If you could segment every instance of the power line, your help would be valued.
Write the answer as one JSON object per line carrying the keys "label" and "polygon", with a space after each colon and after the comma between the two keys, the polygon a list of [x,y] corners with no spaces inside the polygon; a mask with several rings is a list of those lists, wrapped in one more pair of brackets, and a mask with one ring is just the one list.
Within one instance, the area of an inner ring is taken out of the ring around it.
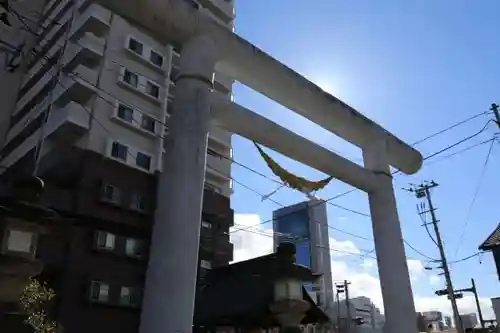
{"label": "power line", "polygon": [[462,262],[478,256],[482,255],[482,252],[478,252],[476,253],[475,253],[466,257],[453,261],[452,261],[447,264],[454,264]]}
{"label": "power line", "polygon": [[485,173],[491,154],[494,145],[494,141],[491,141],[491,143],[481,170],[479,178],[473,194],[473,195],[468,211],[466,218],[464,222],[461,234],[458,241],[456,250],[455,251],[454,256],[456,256],[461,245],[463,238],[465,234],[466,228],[470,220],[471,215],[473,207],[477,198]]}
{"label": "power line", "polygon": [[489,111],[486,111],[472,116],[466,119],[452,125],[448,127],[421,139],[417,141],[412,143],[411,146],[414,146],[437,136],[457,127],[468,122],[481,116],[489,113]]}
{"label": "power line", "polygon": [[499,140],[497,136],[495,136],[487,140],[485,140],[457,151],[453,153],[449,154],[425,164],[423,167],[431,165],[442,161],[447,159],[465,152],[477,147],[495,140]]}
{"label": "power line", "polygon": [[429,159],[438,155],[467,141],[479,135],[485,131],[490,123],[493,121],[490,119],[481,130],[463,139],[459,140],[459,141],[444,148],[438,151],[427,156],[423,159],[424,161]]}

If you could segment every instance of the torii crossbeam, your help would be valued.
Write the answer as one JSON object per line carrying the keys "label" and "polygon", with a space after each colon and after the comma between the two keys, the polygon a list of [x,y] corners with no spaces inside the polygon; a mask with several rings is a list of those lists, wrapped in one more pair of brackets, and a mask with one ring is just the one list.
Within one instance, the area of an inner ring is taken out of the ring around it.
{"label": "torii crossbeam", "polygon": [[[356,187],[368,193],[385,312],[387,333],[416,333],[415,309],[390,172],[390,165],[408,174],[416,173],[421,168],[422,158],[420,153],[341,101],[327,93],[294,71],[180,0],[97,0],[96,2],[145,29],[162,42],[182,44],[180,71],[176,86],[173,115],[170,121],[170,127],[162,173],[159,180],[157,206],[152,236],[141,317],[140,333],[191,333],[192,327],[206,155],[207,135],[211,114],[227,129],[271,148]],[[364,168],[329,151],[234,103],[212,100],[211,89],[215,65],[223,72],[362,149],[364,161]]]}

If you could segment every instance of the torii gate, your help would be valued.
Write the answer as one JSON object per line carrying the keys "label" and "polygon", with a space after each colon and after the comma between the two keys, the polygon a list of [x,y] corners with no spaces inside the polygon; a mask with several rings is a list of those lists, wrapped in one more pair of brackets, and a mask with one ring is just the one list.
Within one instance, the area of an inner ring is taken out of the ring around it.
{"label": "torii gate", "polygon": [[[182,45],[180,72],[176,86],[174,105],[163,168],[159,181],[158,197],[142,308],[140,333],[191,333],[192,327],[195,289],[208,130],[211,114],[226,129],[250,139],[356,187],[368,193],[385,312],[387,333],[417,333],[416,317],[407,264],[389,167],[391,165],[407,174],[417,173],[422,163],[422,155],[378,125],[248,42],[194,9],[181,0],[96,0],[99,4],[147,30],[160,41],[167,43],[175,42]],[[215,65],[219,70],[361,148],[363,152],[364,168],[297,135],[247,109],[229,101],[213,100],[211,93]]]}

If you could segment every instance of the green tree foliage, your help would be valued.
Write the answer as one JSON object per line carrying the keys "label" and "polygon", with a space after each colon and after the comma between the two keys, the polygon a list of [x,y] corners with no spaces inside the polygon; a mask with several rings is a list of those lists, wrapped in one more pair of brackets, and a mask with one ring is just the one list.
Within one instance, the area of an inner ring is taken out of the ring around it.
{"label": "green tree foliage", "polygon": [[25,322],[32,327],[35,333],[55,333],[59,331],[57,323],[49,319],[46,310],[47,305],[55,296],[55,292],[44,283],[42,285],[37,279],[30,279],[30,281],[26,286],[20,296],[20,305],[27,317]]}

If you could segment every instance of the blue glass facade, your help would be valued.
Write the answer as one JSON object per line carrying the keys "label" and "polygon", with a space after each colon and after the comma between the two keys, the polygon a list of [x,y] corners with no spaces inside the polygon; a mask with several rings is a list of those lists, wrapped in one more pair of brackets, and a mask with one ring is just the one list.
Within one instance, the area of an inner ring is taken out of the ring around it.
{"label": "blue glass facade", "polygon": [[[275,216],[275,232],[279,233],[278,240],[280,242],[293,242],[296,246],[296,262],[307,267],[311,268],[311,255],[309,237],[310,239],[309,230],[309,216],[307,206],[303,209],[290,214],[285,214],[282,216]],[[305,287],[307,291],[312,291],[312,285],[306,285]]]}

